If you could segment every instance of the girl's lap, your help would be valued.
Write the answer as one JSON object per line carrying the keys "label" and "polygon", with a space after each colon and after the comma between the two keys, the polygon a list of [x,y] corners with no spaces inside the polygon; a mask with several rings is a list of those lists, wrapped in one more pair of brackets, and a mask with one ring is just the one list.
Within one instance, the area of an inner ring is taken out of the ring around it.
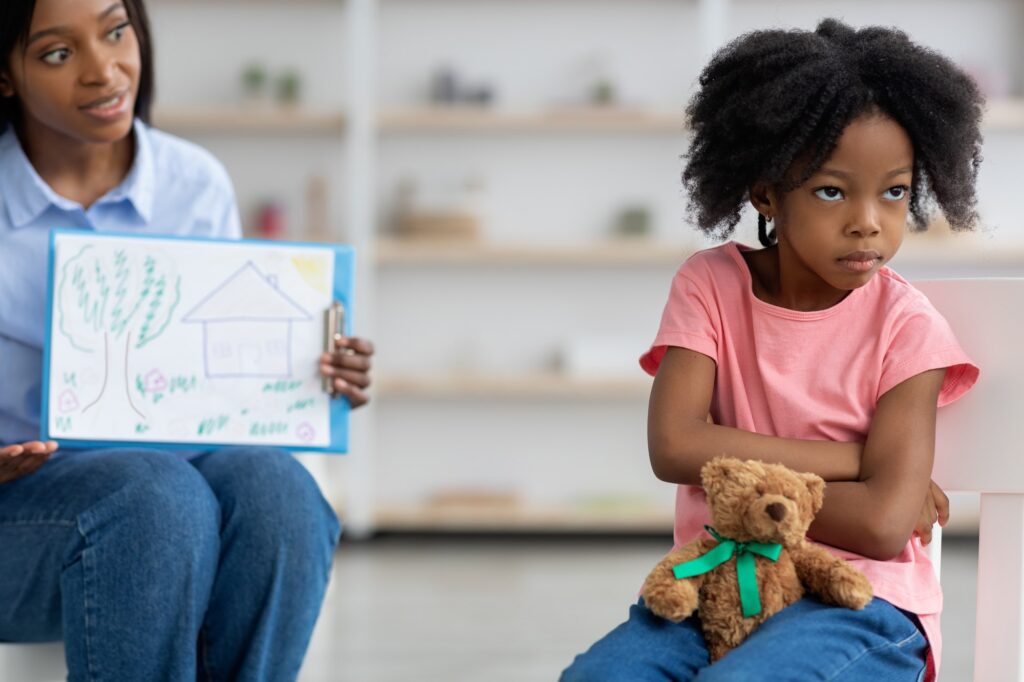
{"label": "girl's lap", "polygon": [[828,606],[813,598],[805,598],[764,622],[743,644],[709,668],[706,646],[696,617],[675,624],[655,616],[641,604],[632,605],[628,619],[578,657],[563,676],[563,680],[699,680],[703,682],[718,680],[880,680],[918,680],[924,670],[927,644],[912,614],[907,614],[886,601],[877,598],[861,611]]}

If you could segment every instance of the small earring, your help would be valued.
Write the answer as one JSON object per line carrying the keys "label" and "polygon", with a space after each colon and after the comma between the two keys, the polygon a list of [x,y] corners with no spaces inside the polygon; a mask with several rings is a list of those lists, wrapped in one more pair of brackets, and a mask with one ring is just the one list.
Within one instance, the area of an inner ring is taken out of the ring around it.
{"label": "small earring", "polygon": [[771,221],[773,217],[768,217],[759,212],[758,219],[758,239],[761,244],[766,247],[772,246],[775,242],[775,231],[773,228],[770,234],[767,230],[767,222]]}

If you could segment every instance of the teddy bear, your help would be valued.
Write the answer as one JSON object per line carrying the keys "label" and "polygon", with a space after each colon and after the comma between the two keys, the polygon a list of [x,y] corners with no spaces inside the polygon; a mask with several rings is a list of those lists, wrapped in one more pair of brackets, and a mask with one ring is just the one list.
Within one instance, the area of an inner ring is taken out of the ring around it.
{"label": "teddy bear", "polygon": [[641,592],[645,604],[654,614],[678,623],[698,611],[712,664],[742,642],[761,622],[800,599],[807,589],[827,603],[858,610],[863,608],[872,600],[872,587],[864,575],[850,564],[806,540],[807,530],[823,503],[825,483],[818,475],[796,472],[782,465],[719,456],[702,466],[701,477],[713,526],[704,526],[712,538],[697,538],[664,557],[647,577]]}

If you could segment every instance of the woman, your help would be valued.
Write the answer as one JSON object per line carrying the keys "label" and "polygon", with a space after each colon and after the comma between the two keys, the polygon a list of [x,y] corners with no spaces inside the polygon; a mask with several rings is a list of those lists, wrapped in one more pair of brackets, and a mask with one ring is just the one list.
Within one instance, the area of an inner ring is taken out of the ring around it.
{"label": "woman", "polygon": [[[340,526],[306,469],[281,450],[251,447],[186,454],[147,449],[57,450],[57,444],[31,440],[38,434],[47,240],[52,228],[238,238],[241,233],[233,189],[223,166],[204,150],[146,125],[153,90],[152,53],[145,9],[141,0],[5,0],[0,10],[0,310],[0,472],[0,641],[64,640],[70,679],[100,680],[286,680],[297,676],[323,597]],[[321,370],[356,408],[366,402],[372,343],[351,337],[321,359]]]}

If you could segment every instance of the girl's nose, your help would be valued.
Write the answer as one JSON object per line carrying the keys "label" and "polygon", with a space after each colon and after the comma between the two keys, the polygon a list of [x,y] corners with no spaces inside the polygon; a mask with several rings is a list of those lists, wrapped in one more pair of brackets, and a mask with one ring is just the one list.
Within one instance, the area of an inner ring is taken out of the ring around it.
{"label": "girl's nose", "polygon": [[877,212],[867,207],[865,207],[850,216],[845,230],[848,235],[860,237],[868,237],[877,235],[881,230],[881,228]]}

